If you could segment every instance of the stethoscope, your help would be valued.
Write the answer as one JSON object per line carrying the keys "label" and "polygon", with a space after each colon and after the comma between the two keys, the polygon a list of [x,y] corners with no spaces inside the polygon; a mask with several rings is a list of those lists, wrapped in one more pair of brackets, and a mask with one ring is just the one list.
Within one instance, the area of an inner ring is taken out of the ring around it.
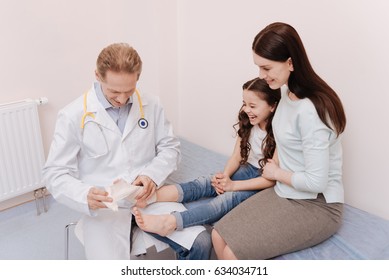
{"label": "stethoscope", "polygon": [[[141,117],[140,118],[138,121],[138,126],[143,129],[146,129],[148,126],[148,122],[145,118],[143,108],[143,106],[139,91],[136,89],[135,88],[135,93],[136,93],[139,105],[139,109]],[[94,113],[90,112],[87,112],[87,99],[88,91],[84,93],[84,97],[83,104],[84,113],[81,120],[81,129],[84,129],[85,124],[85,120],[87,116],[91,117],[91,118],[95,119],[95,117]]]}

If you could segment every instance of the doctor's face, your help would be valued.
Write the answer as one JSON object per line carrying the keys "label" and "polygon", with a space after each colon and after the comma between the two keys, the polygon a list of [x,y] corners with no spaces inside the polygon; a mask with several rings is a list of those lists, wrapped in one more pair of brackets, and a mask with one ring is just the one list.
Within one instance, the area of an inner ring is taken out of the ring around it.
{"label": "doctor's face", "polygon": [[97,80],[101,83],[102,90],[106,98],[112,106],[116,107],[120,107],[126,105],[130,97],[135,91],[138,79],[138,73],[115,72],[111,71],[107,71],[106,76],[104,80],[96,73]]}

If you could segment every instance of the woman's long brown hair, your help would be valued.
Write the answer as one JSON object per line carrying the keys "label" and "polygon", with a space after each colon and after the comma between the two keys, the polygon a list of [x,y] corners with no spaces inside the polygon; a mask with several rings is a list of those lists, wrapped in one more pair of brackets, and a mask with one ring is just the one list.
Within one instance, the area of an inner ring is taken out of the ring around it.
{"label": "woman's long brown hair", "polygon": [[312,101],[320,118],[325,125],[335,131],[337,135],[341,134],[344,130],[346,125],[346,117],[342,103],[340,99],[333,89],[322,79],[316,74],[311,65],[300,37],[295,29],[291,26],[284,23],[277,22],[269,25],[259,32],[255,38],[252,45],[252,50],[258,55],[262,57],[273,61],[284,62],[291,58],[294,70],[291,73],[288,82],[288,86],[291,92],[301,99],[308,98]]}

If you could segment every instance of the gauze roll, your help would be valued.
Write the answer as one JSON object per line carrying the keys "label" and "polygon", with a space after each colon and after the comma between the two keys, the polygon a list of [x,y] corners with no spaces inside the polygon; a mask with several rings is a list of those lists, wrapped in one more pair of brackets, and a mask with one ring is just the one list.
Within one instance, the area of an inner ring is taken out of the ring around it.
{"label": "gauze roll", "polygon": [[[111,202],[104,202],[105,205],[109,208],[114,211],[118,211],[118,201],[124,199],[131,203],[135,205],[136,201],[136,199],[135,199],[138,194],[142,192],[143,188],[143,186],[138,186],[129,184],[129,183],[122,179],[121,179],[117,181],[112,185],[105,188],[108,193],[108,196],[112,198],[114,200]],[[154,193],[152,197],[147,200],[147,204],[150,204],[156,202],[156,193]]]}

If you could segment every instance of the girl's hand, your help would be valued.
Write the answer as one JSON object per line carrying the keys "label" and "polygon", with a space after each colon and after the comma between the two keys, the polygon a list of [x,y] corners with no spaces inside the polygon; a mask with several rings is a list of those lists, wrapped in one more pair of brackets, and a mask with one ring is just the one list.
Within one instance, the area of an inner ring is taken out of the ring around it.
{"label": "girl's hand", "polygon": [[233,191],[233,182],[230,178],[230,177],[226,175],[225,174],[223,178],[219,180],[219,184],[223,190],[223,192],[228,192]]}
{"label": "girl's hand", "polygon": [[263,169],[262,176],[263,177],[269,180],[277,180],[276,178],[276,174],[277,172],[280,168],[276,161],[273,159],[269,159]]}
{"label": "girl's hand", "polygon": [[216,193],[220,194],[224,193],[224,192],[223,188],[221,184],[221,180],[223,179],[225,175],[222,173],[217,173],[212,177],[211,182],[211,184],[214,188],[216,192]]}
{"label": "girl's hand", "polygon": [[223,173],[216,173],[212,179],[212,185],[214,186],[215,190],[218,194],[222,194],[225,192],[229,191],[233,191],[233,182],[228,175],[227,175]]}

